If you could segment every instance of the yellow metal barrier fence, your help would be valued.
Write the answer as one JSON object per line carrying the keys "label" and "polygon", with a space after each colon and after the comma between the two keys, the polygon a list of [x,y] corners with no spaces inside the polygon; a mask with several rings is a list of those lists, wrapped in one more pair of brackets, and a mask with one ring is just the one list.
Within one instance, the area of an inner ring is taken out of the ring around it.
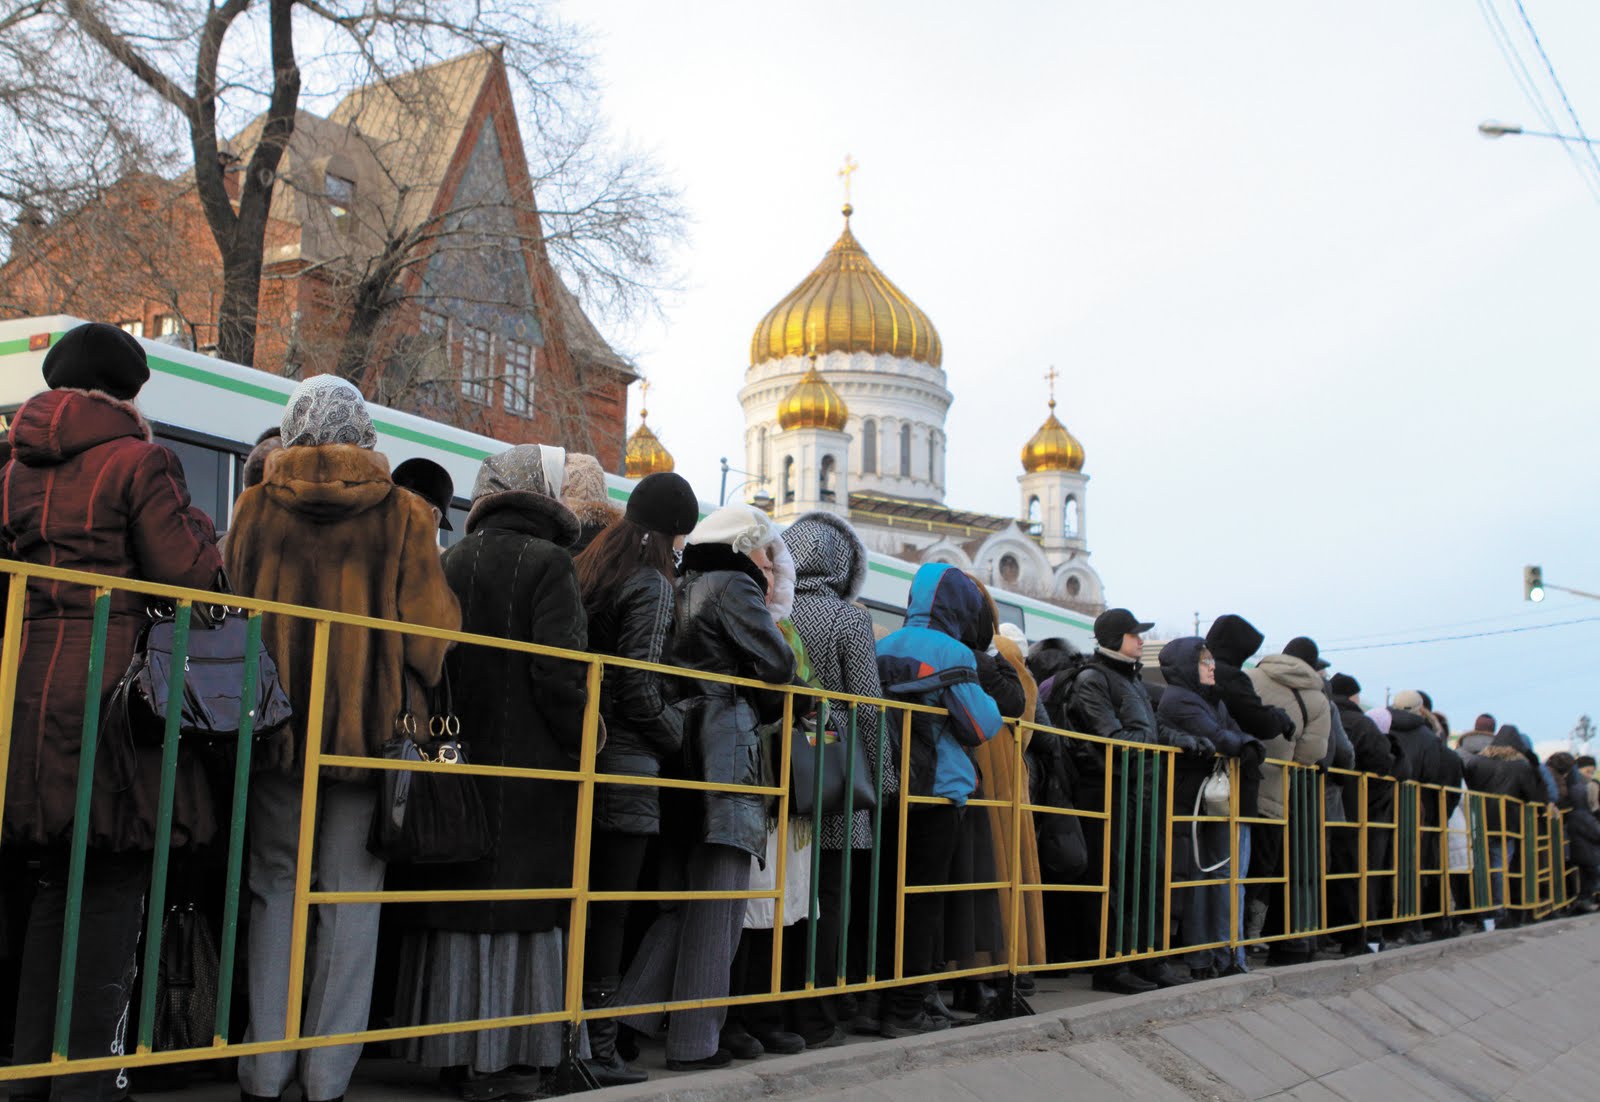
{"label": "yellow metal barrier fence", "polygon": [[[310,706],[299,729],[320,731],[328,689],[329,640],[334,625],[405,634],[580,663],[586,668],[587,695],[578,765],[568,770],[414,762],[323,753],[320,739],[305,740],[284,1039],[245,1043],[228,1037],[227,1006],[220,1006],[211,1046],[154,1052],[146,1014],[135,1050],[119,1056],[67,1058],[77,926],[69,913],[55,1048],[49,1063],[0,1067],[0,1081],[553,1023],[576,1027],[587,1019],[879,990],[926,981],[1064,971],[1396,926],[1429,919],[1492,915],[1503,908],[1542,918],[1571,901],[1560,816],[1545,806],[1369,775],[1284,764],[1278,781],[1284,814],[1276,818],[1241,815],[1238,762],[1231,762],[1228,813],[1198,814],[1173,806],[1179,758],[1171,747],[1122,742],[1011,720],[1013,731],[1098,746],[1105,762],[1098,809],[1034,804],[1029,797],[1022,737],[1009,741],[1016,784],[1010,800],[972,798],[966,807],[1005,814],[1011,823],[1003,877],[988,882],[906,884],[909,816],[913,807],[950,802],[920,795],[880,801],[873,825],[872,871],[892,876],[894,914],[879,915],[876,889],[869,901],[868,960],[873,961],[879,921],[893,922],[892,963],[878,959],[862,980],[847,980],[844,921],[836,976],[816,976],[814,962],[802,990],[783,987],[784,891],[790,824],[821,812],[792,806],[792,741],[779,737],[774,786],[722,786],[685,778],[617,775],[597,771],[601,689],[607,669],[628,668],[785,695],[782,730],[791,731],[800,708],[847,709],[845,754],[856,737],[856,710],[874,706],[884,730],[898,726],[898,777],[909,778],[913,715],[943,711],[924,705],[783,685],[233,596],[227,603],[249,617],[255,639],[262,615],[297,617],[314,623]],[[569,902],[563,1008],[547,1013],[402,1026],[334,1035],[302,1036],[304,981],[311,907],[379,903],[476,902],[559,899]],[[321,773],[324,768],[365,771],[450,769],[477,777],[554,781],[579,786],[570,881],[567,887],[478,890],[321,891],[313,888],[312,861]],[[774,906],[772,966],[765,993],[585,1010],[582,999],[585,938],[590,903],[771,899]],[[773,801],[776,839],[775,888],[734,891],[593,892],[589,886],[591,822],[597,785],[743,793]],[[906,974],[904,952],[907,897],[1006,891],[1004,959],[920,974]],[[215,604],[217,594],[18,563],[0,563],[8,584],[0,666],[0,759],[10,761],[15,700],[33,687],[17,685],[27,586],[40,581],[87,587],[97,595],[97,636],[91,666],[104,659],[105,612],[114,591],[173,603],[184,625],[195,607]],[[1023,878],[1023,815],[1075,817],[1097,837],[1098,877],[1070,884]],[[1082,911],[1099,925],[1093,955],[1036,963],[1017,959],[1025,899],[1041,892],[1091,900]],[[232,816],[222,966],[226,985],[235,951],[250,730],[242,725]],[[1227,937],[1210,943],[1173,944],[1173,893],[1226,890]],[[1182,840],[1192,831],[1226,832],[1226,874],[1212,879],[1173,880],[1174,828]],[[169,834],[158,829],[145,946],[145,1012],[154,1005],[153,964],[159,960]],[[92,669],[77,800],[81,819],[91,797],[100,676]],[[1279,930],[1245,938],[1241,889],[1275,896]],[[1240,870],[1246,831],[1281,841],[1281,869],[1261,875]],[[1450,812],[1465,798],[1470,867],[1449,864]],[[1356,867],[1329,872],[1329,831],[1356,834]],[[1353,782],[1357,807],[1328,820],[1328,784]],[[75,834],[69,912],[80,904],[86,830]],[[1369,792],[1381,785],[1394,789],[1393,816],[1382,822],[1368,818]],[[885,813],[898,817],[892,871],[880,868]],[[1355,888],[1354,918],[1330,922],[1330,885],[1350,911],[1347,884]],[[168,777],[181,751],[176,719],[168,724],[163,749]],[[1452,897],[1451,874],[1470,876],[1464,905]],[[162,785],[161,825],[172,821],[171,779]],[[881,791],[885,767],[881,751],[874,772]],[[1497,830],[1486,825],[1490,806],[1499,810]],[[4,807],[7,771],[0,771],[0,810]]]}

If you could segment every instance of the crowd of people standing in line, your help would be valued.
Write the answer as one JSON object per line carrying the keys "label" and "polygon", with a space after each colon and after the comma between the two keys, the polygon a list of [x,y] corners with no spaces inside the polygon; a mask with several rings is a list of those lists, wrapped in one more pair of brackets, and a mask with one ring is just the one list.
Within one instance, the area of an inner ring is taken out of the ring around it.
{"label": "crowd of people standing in line", "polygon": [[[1142,669],[1144,623],[1120,608],[1096,619],[1094,652],[1020,637],[977,578],[939,563],[916,570],[902,627],[881,637],[859,597],[868,554],[848,522],[814,512],[781,529],[753,506],[728,505],[701,518],[694,490],[677,474],[651,474],[617,508],[595,459],[540,445],[516,445],[482,463],[463,539],[438,552],[453,490],[443,470],[415,460],[390,471],[359,390],[330,375],[303,380],[252,454],[225,539],[190,501],[176,455],[155,443],[134,402],[149,373],[141,345],[111,325],[68,332],[44,359],[45,390],[13,418],[3,472],[4,555],[19,561],[240,595],[835,693],[943,706],[942,714],[914,713],[909,773],[900,776],[899,720],[892,720],[879,799],[942,797],[906,810],[906,884],[996,883],[1019,875],[1024,882],[1097,883],[1104,831],[1145,808],[1112,807],[1112,819],[1024,814],[966,805],[973,797],[1099,811],[1108,775],[1128,767],[1101,743],[1038,733],[1008,718],[1170,749],[1177,809],[1192,805],[1218,760],[1236,760],[1241,817],[1282,817],[1285,763],[1376,774],[1561,806],[1585,901],[1600,884],[1600,840],[1592,759],[1536,761],[1525,735],[1483,716],[1457,750],[1425,693],[1364,711],[1353,678],[1326,679],[1315,643],[1305,637],[1247,667],[1264,637],[1238,615],[1163,647],[1158,671]],[[866,851],[898,852],[899,815],[853,810],[813,821],[802,807],[781,831],[768,798],[738,789],[772,783],[785,694],[613,666],[602,680],[600,772],[710,782],[715,790],[597,785],[590,841],[590,891],[783,891],[782,1002],[589,1019],[580,1054],[603,1085],[642,1081],[632,1061],[642,1039],[663,1038],[668,1067],[685,1070],[842,1043],[849,1032],[901,1037],[945,1029],[956,1016],[932,982],[854,997],[803,996],[812,906],[817,986],[893,972],[896,862],[874,869]],[[66,911],[66,848],[74,830],[89,830],[69,1057],[124,1053],[160,793],[160,748],[102,746],[87,824],[74,821],[94,593],[79,586],[29,584],[0,855],[31,870],[31,892],[6,889],[8,913],[25,897],[11,1061],[46,1063]],[[564,899],[317,905],[310,930],[302,1035],[540,1014],[562,1009],[570,907]],[[322,752],[373,757],[406,715],[447,691],[474,764],[568,771],[577,763],[588,696],[581,663],[334,624],[328,642]],[[554,779],[477,778],[493,847],[479,861],[388,867],[367,845],[378,798],[367,771],[324,767],[317,802],[313,888],[324,891],[561,889],[571,886],[578,786]],[[589,906],[582,997],[587,1010],[715,999],[768,991],[778,910],[770,900],[699,898],[671,904],[596,902]],[[280,1040],[288,1010],[291,923],[315,640],[310,621],[267,615],[263,634],[297,718],[257,746],[247,815],[247,1042]],[[1095,970],[1096,989],[1133,992],[1249,969],[1245,951],[1229,948],[1226,824],[1175,824],[1170,855],[1153,829],[1112,867],[1113,923],[1132,940],[1166,929],[1187,954]],[[907,894],[899,962],[907,974],[1099,958],[1099,896],[1025,893],[1014,939],[1005,891]],[[558,1023],[413,1038],[402,1050],[464,1100],[533,1097],[563,1054]],[[243,1102],[279,1099],[297,1083],[308,1102],[342,1099],[361,1052],[358,1044],[242,1056],[236,1069]],[[1333,944],[1281,937],[1270,952],[1281,963],[1425,936],[1374,891],[1369,915],[1358,915],[1352,881],[1337,882],[1325,925],[1357,927]],[[219,771],[189,752],[180,755],[171,841],[179,854],[207,852],[221,842]],[[122,1099],[129,1089],[124,1072],[68,1074],[11,1084],[12,1099]],[[100,695],[111,693],[148,617],[143,600],[113,592]],[[1352,869],[1358,783],[1327,773],[1328,873]],[[1281,829],[1239,828],[1239,875],[1271,876],[1284,867]],[[1290,934],[1278,890],[1253,890],[1237,904],[1247,939]],[[1182,890],[1134,909],[1116,889],[1170,861]],[[852,718],[867,761],[878,758],[878,709],[860,705]],[[978,979],[951,992],[957,1010],[992,1010],[994,989]],[[1372,822],[1393,818],[1394,784],[1364,789]],[[1166,754],[1134,758],[1155,797]],[[869,951],[867,917],[876,894],[880,919]],[[1394,854],[1368,852],[1369,868],[1393,868]]]}

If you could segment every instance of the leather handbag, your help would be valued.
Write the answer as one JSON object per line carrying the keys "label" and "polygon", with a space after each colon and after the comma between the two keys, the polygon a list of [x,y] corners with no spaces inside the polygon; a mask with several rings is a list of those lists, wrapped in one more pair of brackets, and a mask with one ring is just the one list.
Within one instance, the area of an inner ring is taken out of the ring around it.
{"label": "leather handbag", "polygon": [[[828,729],[822,737],[822,815],[833,816],[855,811],[869,811],[877,808],[878,798],[873,769],[867,760],[863,744],[859,737],[846,747],[847,739]],[[795,723],[791,736],[790,806],[792,815],[809,816],[815,807],[817,779],[817,722],[814,716]],[[850,788],[846,789],[847,762],[852,762]]]}
{"label": "leather handbag", "polygon": [[379,756],[391,760],[434,763],[437,768],[422,771],[381,769],[377,807],[368,839],[368,851],[387,862],[401,864],[436,864],[476,862],[492,850],[486,815],[476,777],[453,767],[467,764],[466,750],[460,736],[460,722],[453,709],[447,673],[427,718],[427,738],[419,740],[415,714],[407,708],[397,717],[394,736],[383,745]]}
{"label": "leather handbag", "polygon": [[[202,611],[197,606],[191,617],[180,702],[180,733],[183,738],[225,741],[237,738],[243,717],[242,698],[248,625],[246,617],[222,607]],[[107,723],[121,725],[134,746],[159,747],[163,742],[170,709],[174,664],[175,621],[171,611],[151,610],[151,622],[142,634],[127,670],[115,688],[107,708]],[[256,737],[266,736],[284,726],[292,717],[292,707],[264,641],[257,644],[257,685],[253,729]]]}

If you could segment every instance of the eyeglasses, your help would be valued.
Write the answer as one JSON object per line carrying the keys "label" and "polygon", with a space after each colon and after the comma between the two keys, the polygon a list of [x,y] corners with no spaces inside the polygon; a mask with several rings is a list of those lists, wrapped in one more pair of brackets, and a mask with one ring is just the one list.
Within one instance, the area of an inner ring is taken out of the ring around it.
{"label": "eyeglasses", "polygon": [[1216,664],[1215,659],[1207,659],[1199,661],[1199,665],[1203,668],[1215,668]]}

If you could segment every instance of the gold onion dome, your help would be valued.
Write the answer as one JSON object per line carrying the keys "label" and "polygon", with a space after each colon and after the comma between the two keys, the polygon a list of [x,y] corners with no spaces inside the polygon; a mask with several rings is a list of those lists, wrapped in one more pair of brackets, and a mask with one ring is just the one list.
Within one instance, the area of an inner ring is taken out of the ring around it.
{"label": "gold onion dome", "polygon": [[625,451],[625,473],[628,478],[639,479],[654,473],[670,472],[674,470],[675,461],[646,423],[648,410],[641,410],[641,423],[627,441]]}
{"label": "gold onion dome", "polygon": [[1049,402],[1050,414],[1044,423],[1023,448],[1021,453],[1022,465],[1028,473],[1043,471],[1081,471],[1085,461],[1085,452],[1080,442],[1067,430],[1054,413],[1055,403],[1053,398]]}
{"label": "gold onion dome", "polygon": [[875,266],[848,227],[853,208],[845,204],[845,228],[819,265],[762,319],[753,336],[750,355],[751,366],[792,355],[865,352],[913,359],[938,367],[942,362],[942,343],[930,319]]}
{"label": "gold onion dome", "polygon": [[777,410],[777,419],[781,429],[824,429],[839,431],[845,427],[848,411],[843,399],[819,372],[814,360],[806,373],[781,401]]}

